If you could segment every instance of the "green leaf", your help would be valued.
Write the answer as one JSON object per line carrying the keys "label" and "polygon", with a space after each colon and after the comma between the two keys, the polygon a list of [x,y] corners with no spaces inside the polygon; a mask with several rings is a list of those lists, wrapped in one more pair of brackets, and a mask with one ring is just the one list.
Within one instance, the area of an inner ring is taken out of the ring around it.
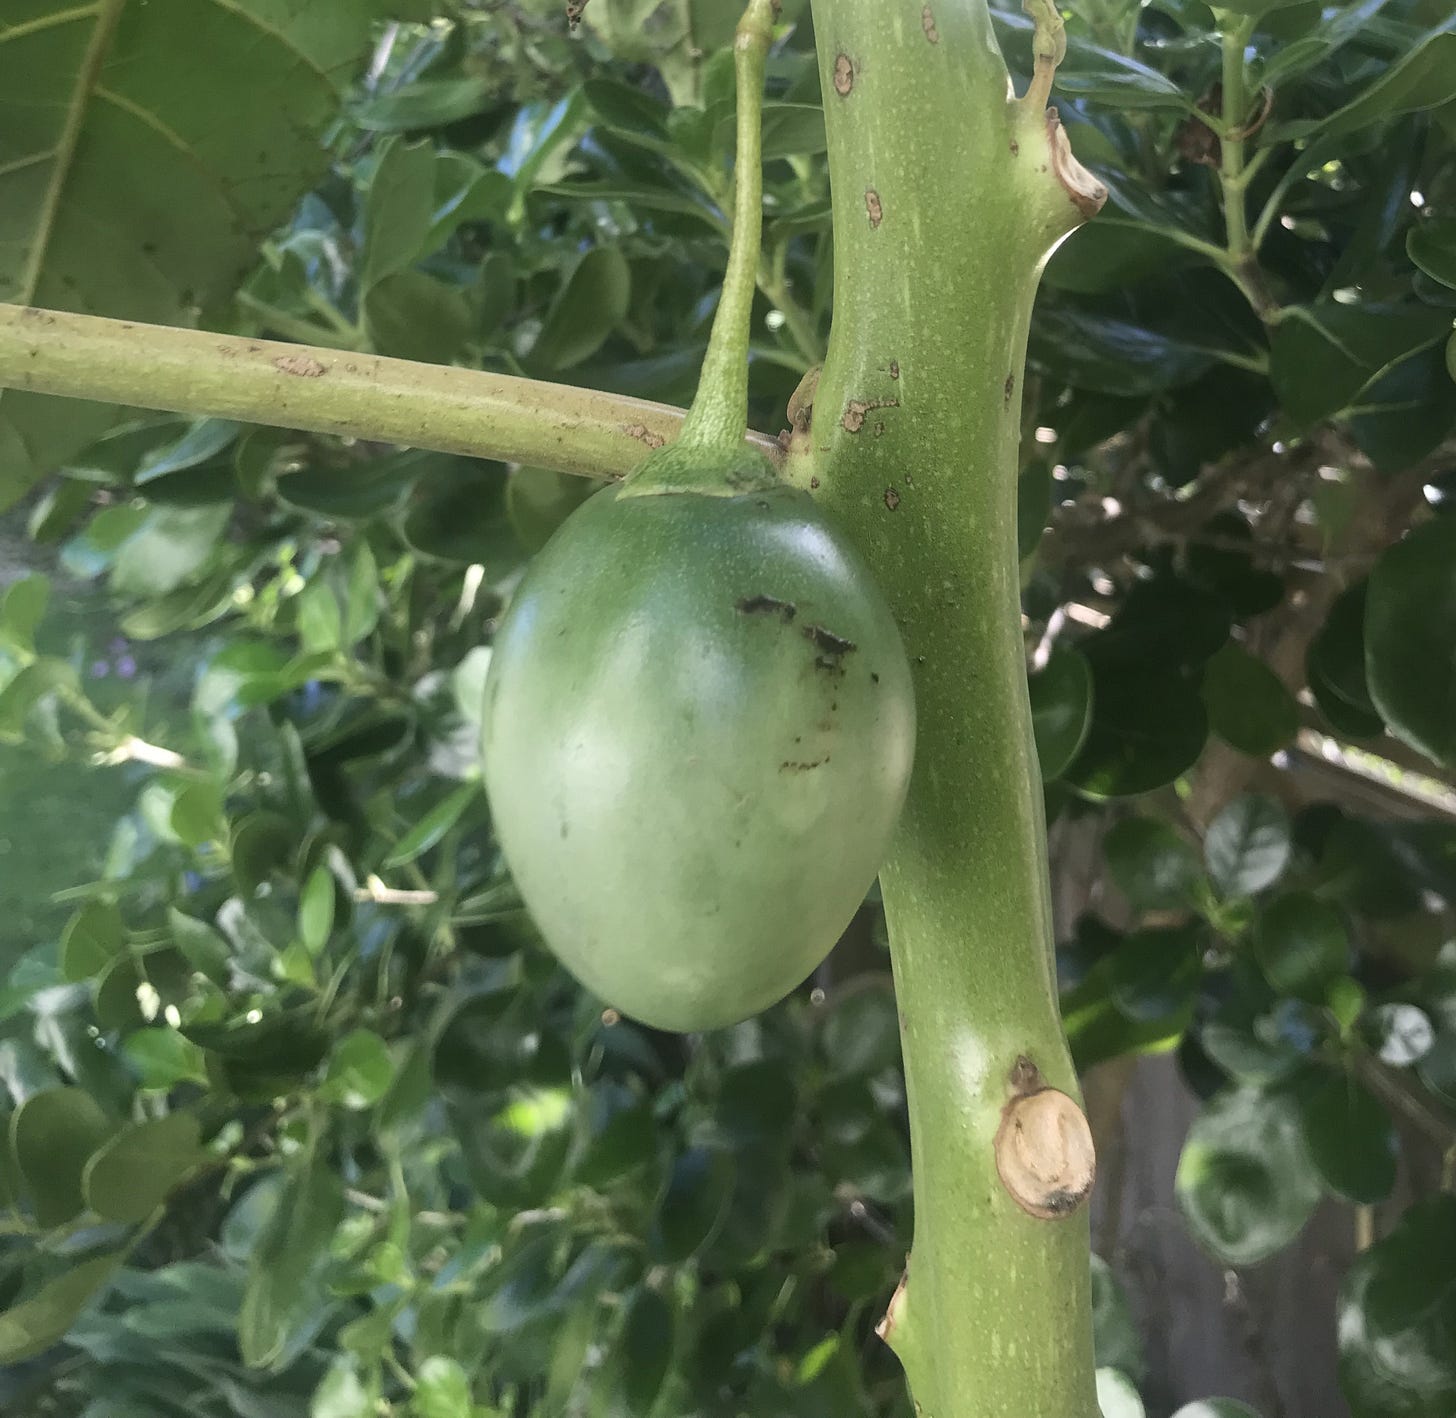
{"label": "green leaf", "polygon": [[298,931],[300,940],[309,953],[316,956],[324,950],[333,929],[335,909],[335,885],[333,876],[326,866],[318,866],[310,873],[301,893],[298,910]]}
{"label": "green leaf", "polygon": [[1426,221],[1415,226],[1407,233],[1406,244],[1407,252],[1413,262],[1433,279],[1456,289],[1456,219]]}
{"label": "green leaf", "polygon": [[342,649],[343,633],[341,608],[332,588],[322,580],[316,580],[305,586],[294,601],[300,642],[305,653],[332,653]]}
{"label": "green leaf", "polygon": [[1259,1412],[1236,1399],[1216,1398],[1198,1401],[1182,1406],[1172,1418],[1260,1418]]}
{"label": "green leaf", "polygon": [[1444,1195],[1416,1202],[1405,1211],[1392,1232],[1358,1256],[1346,1276],[1337,1306],[1341,1385],[1357,1418],[1439,1418],[1456,1410],[1456,1350],[1449,1341],[1456,1318],[1456,1196]]}
{"label": "green leaf", "polygon": [[823,1049],[835,1077],[848,1077],[877,1074],[896,1067],[900,1061],[899,1017],[892,988],[863,987],[844,994],[833,1002],[822,1025]]}
{"label": "green leaf", "polygon": [[1095,1372],[1096,1397],[1101,1418],[1145,1418],[1146,1411],[1136,1387],[1128,1377],[1116,1369],[1100,1367]]}
{"label": "green leaf", "polygon": [[1092,722],[1093,704],[1092,674],[1085,658],[1074,650],[1057,649],[1053,651],[1044,668],[1028,680],[1034,737],[1043,780],[1049,783],[1060,777],[1075,759],[1085,741]]}
{"label": "green leaf", "polygon": [[1142,929],[1129,933],[1111,954],[1109,966],[1109,990],[1116,1005],[1126,1017],[1136,1022],[1177,1021],[1188,1015],[1202,977],[1200,929],[1195,926]]}
{"label": "green leaf", "polygon": [[546,374],[572,368],[594,355],[628,312],[631,292],[631,270],[621,250],[614,246],[593,247],[578,258],[565,277],[529,353],[530,366]]}
{"label": "green leaf", "polygon": [[23,667],[0,691],[0,738],[20,738],[24,735],[29,714],[41,701],[56,693],[66,694],[78,690],[78,680],[74,668],[66,661],[43,657]]}
{"label": "green leaf", "polygon": [[1267,665],[1230,640],[1205,665],[1201,691],[1212,731],[1235,749],[1264,759],[1293,740],[1299,729],[1299,706],[1283,682]]}
{"label": "green leaf", "polygon": [[323,1095],[349,1109],[357,1111],[372,1107],[387,1094],[395,1079],[395,1065],[382,1038],[368,1029],[358,1028],[341,1038],[331,1052],[321,1091]]}
{"label": "green leaf", "polygon": [[165,1200],[169,1192],[206,1160],[195,1115],[179,1112],[125,1127],[90,1158],[82,1178],[86,1202],[95,1213],[115,1221],[129,1223],[145,1221]]}
{"label": "green leaf", "polygon": [[1282,807],[1273,799],[1259,795],[1245,795],[1229,803],[1210,824],[1204,840],[1205,860],[1213,882],[1223,897],[1233,899],[1250,896],[1275,882],[1287,866],[1291,851],[1290,823]]}
{"label": "green leaf", "polygon": [[1323,626],[1311,645],[1308,658],[1308,671],[1311,687],[1322,697],[1334,696],[1366,719],[1377,718],[1367,676],[1366,623],[1368,599],[1368,581],[1360,581],[1344,590],[1332,604]]}
{"label": "green leaf", "polygon": [[496,85],[483,74],[466,77],[446,79],[427,79],[405,84],[355,105],[350,112],[351,121],[368,132],[401,133],[438,127],[468,118],[484,111],[496,97]]}
{"label": "green leaf", "polygon": [[1128,1301],[1110,1266],[1095,1253],[1091,1258],[1094,1349],[1097,1365],[1117,1369],[1135,1378],[1141,1378],[1145,1367],[1141,1338]]}
{"label": "green leaf", "polygon": [[236,441],[241,426],[228,420],[204,418],[185,425],[185,431],[178,437],[148,451],[137,465],[132,481],[140,486],[184,470],[195,468],[214,458]]}
{"label": "green leaf", "polygon": [[1438,762],[1456,764],[1456,518],[1442,517],[1414,530],[1384,552],[1371,575],[1365,615],[1366,668],[1371,696],[1377,709],[1396,736]]}
{"label": "green leaf", "polygon": [[30,1196],[38,1223],[45,1228],[62,1225],[76,1217],[86,1206],[81,1177],[91,1156],[113,1134],[113,1125],[90,1094],[80,1087],[59,1087],[32,1094],[16,1110],[10,1120],[10,1147],[21,1177]]}
{"label": "green leaf", "polygon": [[435,195],[435,157],[433,145],[427,141],[411,143],[391,138],[381,145],[364,202],[364,261],[360,279],[365,291],[385,277],[409,267],[417,258],[430,229]]}
{"label": "green leaf", "polygon": [[471,1418],[474,1412],[469,1377],[460,1362],[450,1356],[432,1355],[421,1364],[416,1375],[417,1385],[411,1398],[410,1411],[412,1418]]}
{"label": "green leaf", "polygon": [[459,787],[421,817],[417,823],[396,843],[384,860],[384,867],[398,867],[414,860],[435,846],[459,820],[480,794],[479,784],[469,783]]}
{"label": "green leaf", "polygon": [[1185,909],[1193,903],[1196,890],[1204,875],[1201,860],[1195,848],[1163,821],[1146,817],[1126,817],[1114,825],[1103,840],[1103,850],[1110,875],[1135,911],[1148,911]]}
{"label": "green leaf", "polygon": [[73,982],[87,980],[100,973],[124,948],[126,931],[120,914],[114,903],[97,899],[81,907],[69,920],[62,934],[60,948],[61,972],[65,979]]}
{"label": "green leaf", "polygon": [[202,1050],[170,1027],[144,1028],[123,1040],[121,1051],[138,1075],[140,1089],[166,1093],[181,1082],[208,1083]]}
{"label": "green leaf", "polygon": [[296,838],[294,825],[281,814],[269,811],[260,811],[251,814],[236,824],[233,830],[230,851],[233,873],[243,898],[251,897],[267,881],[275,870],[286,870],[291,866]]}
{"label": "green leaf", "polygon": [[169,820],[171,830],[182,844],[196,848],[223,836],[222,792],[217,784],[210,782],[188,782],[178,789],[173,799]]}
{"label": "green leaf", "polygon": [[33,574],[19,579],[11,583],[0,598],[0,643],[27,654],[34,651],[34,635],[44,615],[50,596],[50,581],[45,575]]}
{"label": "green leaf", "polygon": [[1265,977],[1276,991],[1322,1005],[1330,982],[1348,972],[1350,945],[1342,917],[1334,906],[1307,892],[1282,895],[1260,912],[1254,932],[1254,951]]}
{"label": "green leaf", "polygon": [[1456,32],[1447,31],[1429,35],[1394,64],[1379,70],[1381,77],[1351,101],[1324,118],[1295,121],[1277,126],[1270,135],[1271,140],[1306,138],[1317,131],[1324,138],[1353,133],[1366,126],[1402,113],[1417,112],[1451,102],[1450,74],[1456,69]]}
{"label": "green leaf", "polygon": [[723,1222],[731,1196],[734,1169],[731,1158],[724,1152],[695,1146],[681,1154],[674,1164],[666,1189],[658,1202],[649,1239],[654,1260],[669,1264],[683,1261],[706,1246]]}
{"label": "green leaf", "polygon": [[0,1364],[18,1364],[42,1353],[63,1337],[86,1306],[107,1283],[125,1258],[124,1252],[87,1259],[49,1282],[29,1299],[0,1313]]}
{"label": "green leaf", "polygon": [[[78,7],[30,3],[0,33],[0,132],[9,135],[0,168],[0,209],[6,213],[6,240],[0,246],[0,301],[184,326],[231,296],[239,271],[250,266],[262,237],[285,219],[297,200],[327,169],[331,155],[319,137],[339,108],[341,89],[372,42],[375,20],[425,11],[413,0],[362,0],[332,13],[327,24],[308,6],[156,0],[143,6]],[[116,417],[108,406],[5,390],[0,396],[0,447],[6,451],[0,502],[8,502],[38,477],[92,442]],[[186,61],[179,65],[178,35],[186,33]]]}
{"label": "green leaf", "polygon": [[446,364],[463,354],[476,324],[465,291],[423,271],[408,270],[387,275],[370,287],[363,300],[364,321],[372,345],[377,352],[399,358]]}
{"label": "green leaf", "polygon": [[1321,1068],[1295,1090],[1306,1149],[1328,1189],[1357,1204],[1369,1205],[1387,1199],[1395,1183],[1398,1143],[1390,1116],[1365,1086],[1349,1075],[1336,1069]]}
{"label": "green leaf", "polygon": [[506,488],[506,513],[523,548],[533,554],[541,549],[571,513],[599,489],[594,480],[534,467],[520,467],[511,472]]}
{"label": "green leaf", "polygon": [[1292,1102],[1282,1097],[1247,1088],[1222,1093],[1210,1102],[1192,1125],[1180,1158],[1175,1185],[1178,1201],[1195,1239],[1224,1263],[1239,1266],[1256,1264],[1285,1247],[1298,1235],[1320,1199],[1321,1188],[1304,1148],[1300,1123]]}
{"label": "green leaf", "polygon": [[309,1154],[294,1168],[252,1252],[238,1326],[238,1343],[245,1363],[254,1368],[270,1367],[283,1355],[297,1327],[304,1323],[320,1301],[313,1283],[314,1269],[325,1255],[345,1209],[341,1181],[327,1161]]}
{"label": "green leaf", "polygon": [[652,1413],[666,1379],[672,1354],[676,1315],[671,1303],[655,1289],[639,1288],[628,1304],[625,1317],[614,1348],[617,1369],[613,1411],[626,1415],[646,1415]]}
{"label": "green leaf", "polygon": [[343,602],[343,645],[351,648],[373,633],[380,618],[382,595],[377,563],[368,542],[360,537],[345,554],[346,575]]}
{"label": "green leaf", "polygon": [[1450,313],[1429,306],[1368,303],[1348,306],[1332,300],[1310,306],[1287,306],[1271,337],[1270,376],[1285,412],[1301,427],[1312,425],[1345,409],[1380,374],[1402,360],[1445,337],[1450,329]]}
{"label": "green leaf", "polygon": [[168,920],[173,940],[177,948],[194,969],[220,985],[227,986],[231,977],[231,951],[227,943],[219,933],[206,923],[182,912],[174,907],[168,909]]}
{"label": "green leaf", "polygon": [[1063,777],[1082,794],[1098,800],[1143,794],[1175,780],[1195,763],[1207,738],[1207,715],[1198,693],[1179,675],[1130,671],[1093,662],[1092,719],[1086,742]]}
{"label": "green leaf", "polygon": [[622,1109],[613,1113],[605,1125],[589,1140],[573,1170],[573,1176],[581,1185],[605,1191],[610,1184],[644,1166],[655,1158],[657,1151],[656,1128],[650,1107],[642,1105]]}

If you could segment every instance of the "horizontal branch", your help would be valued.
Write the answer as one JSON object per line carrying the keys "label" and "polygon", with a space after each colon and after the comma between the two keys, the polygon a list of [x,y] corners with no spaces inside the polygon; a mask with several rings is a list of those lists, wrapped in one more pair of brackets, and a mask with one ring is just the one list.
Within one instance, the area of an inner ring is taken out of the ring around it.
{"label": "horizontal branch", "polygon": [[[205,417],[216,417],[546,467],[573,474],[607,478],[627,474],[653,448],[676,438],[684,411],[649,401],[540,381],[372,355],[0,304],[0,386]],[[775,458],[781,452],[776,440],[751,432],[748,440]]]}

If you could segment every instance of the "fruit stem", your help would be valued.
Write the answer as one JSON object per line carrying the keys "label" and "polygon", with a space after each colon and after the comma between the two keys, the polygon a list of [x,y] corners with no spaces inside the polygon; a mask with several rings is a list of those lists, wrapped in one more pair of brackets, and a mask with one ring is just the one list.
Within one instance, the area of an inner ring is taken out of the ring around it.
{"label": "fruit stem", "polygon": [[679,445],[733,449],[742,441],[747,424],[748,358],[752,307],[756,291],[762,234],[762,98],[767,54],[773,38],[774,0],[751,0],[737,26],[734,45],[737,107],[733,226],[722,291],[701,373],[698,390],[677,441]]}

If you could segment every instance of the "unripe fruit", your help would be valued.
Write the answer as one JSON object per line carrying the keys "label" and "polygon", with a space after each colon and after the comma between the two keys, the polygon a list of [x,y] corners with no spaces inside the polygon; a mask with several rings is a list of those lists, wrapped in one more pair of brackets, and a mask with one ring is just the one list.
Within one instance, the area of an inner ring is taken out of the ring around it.
{"label": "unripe fruit", "polygon": [[885,854],[907,788],[914,740],[913,690],[898,630],[865,565],[806,494],[782,485],[722,497],[683,491],[632,496],[633,484],[599,493],[569,518],[526,574],[496,638],[483,723],[485,777],[499,838],[519,888],[551,948],[575,975],[610,1005],[657,1028],[696,1031],[741,1020],[783,997],[822,961],[859,906]]}

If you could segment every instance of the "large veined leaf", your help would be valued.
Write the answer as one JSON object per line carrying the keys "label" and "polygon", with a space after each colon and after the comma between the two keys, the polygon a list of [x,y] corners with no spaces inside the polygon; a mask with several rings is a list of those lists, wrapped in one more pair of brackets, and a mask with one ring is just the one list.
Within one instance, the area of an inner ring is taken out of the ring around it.
{"label": "large veined leaf", "polygon": [[[253,261],[258,243],[324,171],[328,159],[318,135],[334,116],[381,17],[426,14],[425,0],[355,0],[347,5],[320,5],[301,0],[6,0],[0,11],[0,301],[162,323],[193,324],[228,294]],[[15,500],[35,478],[96,438],[115,417],[110,407],[8,391],[0,395],[0,505]]]}

